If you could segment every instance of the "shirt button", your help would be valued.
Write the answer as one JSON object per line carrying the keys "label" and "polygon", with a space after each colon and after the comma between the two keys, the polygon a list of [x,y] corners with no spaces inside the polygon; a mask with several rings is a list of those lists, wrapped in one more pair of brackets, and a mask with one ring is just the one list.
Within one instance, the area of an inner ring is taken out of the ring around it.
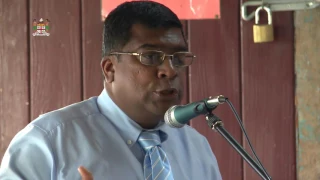
{"label": "shirt button", "polygon": [[127,144],[131,145],[132,143],[132,141],[131,140],[127,140]]}

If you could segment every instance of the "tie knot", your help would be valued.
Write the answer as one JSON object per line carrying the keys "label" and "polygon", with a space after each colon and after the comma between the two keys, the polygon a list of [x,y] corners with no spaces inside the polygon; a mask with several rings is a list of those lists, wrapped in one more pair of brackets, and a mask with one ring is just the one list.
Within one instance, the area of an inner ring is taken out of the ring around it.
{"label": "tie knot", "polygon": [[159,133],[159,131],[142,131],[138,139],[139,144],[140,144],[145,151],[147,151],[152,148],[161,144]]}

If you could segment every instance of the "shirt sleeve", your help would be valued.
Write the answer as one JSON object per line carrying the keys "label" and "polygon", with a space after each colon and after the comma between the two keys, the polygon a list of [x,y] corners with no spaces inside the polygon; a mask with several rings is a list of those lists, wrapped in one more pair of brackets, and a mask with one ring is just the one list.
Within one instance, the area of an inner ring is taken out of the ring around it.
{"label": "shirt sleeve", "polygon": [[0,170],[0,180],[11,180],[13,179],[18,180],[22,179],[25,180],[46,180],[55,179],[54,174],[55,173],[54,166],[54,157],[52,152],[51,145],[49,141],[47,133],[43,130],[36,126],[30,124],[22,130],[14,137],[5,153],[1,163]]}
{"label": "shirt sleeve", "polygon": [[209,154],[208,158],[209,157],[211,157],[211,162],[212,160],[213,166],[211,171],[212,173],[212,178],[210,179],[218,180],[222,180],[222,177],[220,172],[218,163],[216,157],[213,152],[209,143],[207,139],[204,136],[204,147],[206,147],[207,151]]}

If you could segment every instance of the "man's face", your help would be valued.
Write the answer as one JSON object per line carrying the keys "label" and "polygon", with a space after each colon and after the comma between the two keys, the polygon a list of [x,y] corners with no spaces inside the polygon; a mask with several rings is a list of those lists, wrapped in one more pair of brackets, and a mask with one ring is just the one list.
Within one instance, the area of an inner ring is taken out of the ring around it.
{"label": "man's face", "polygon": [[[135,110],[135,113],[140,113],[151,114],[155,116],[162,117],[166,111],[172,106],[180,103],[183,95],[183,84],[182,77],[186,68],[174,68],[171,66],[169,61],[170,57],[167,57],[161,65],[157,66],[148,66],[141,63],[138,56],[126,55],[120,55],[118,58],[119,62],[115,63],[114,68],[114,82],[112,82],[112,91],[115,97],[118,101],[119,106],[123,109],[130,108]],[[122,52],[126,52],[141,53],[150,50],[155,50],[162,51],[170,55],[176,52],[187,51],[187,47],[180,29],[179,28],[159,29],[150,29],[140,24],[135,24],[132,28],[132,33],[131,38],[127,44],[123,47]]]}

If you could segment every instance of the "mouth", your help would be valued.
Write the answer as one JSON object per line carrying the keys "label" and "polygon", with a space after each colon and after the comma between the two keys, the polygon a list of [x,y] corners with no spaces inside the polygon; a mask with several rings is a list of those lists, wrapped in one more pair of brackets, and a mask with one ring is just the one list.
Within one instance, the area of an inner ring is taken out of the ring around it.
{"label": "mouth", "polygon": [[154,92],[156,95],[164,98],[171,98],[178,97],[178,90],[174,88],[167,88],[169,89],[158,90]]}

